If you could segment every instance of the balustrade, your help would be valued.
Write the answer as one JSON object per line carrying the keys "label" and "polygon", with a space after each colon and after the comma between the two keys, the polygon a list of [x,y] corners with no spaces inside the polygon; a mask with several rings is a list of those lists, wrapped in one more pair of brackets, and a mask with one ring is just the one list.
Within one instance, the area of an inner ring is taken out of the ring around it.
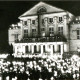
{"label": "balustrade", "polygon": [[19,41],[20,40],[16,40],[15,43],[20,43],[33,42],[62,42],[60,41],[65,42],[66,42],[66,39],[62,37],[56,36],[52,36],[54,37],[46,37],[34,38],[23,38],[23,39]]}

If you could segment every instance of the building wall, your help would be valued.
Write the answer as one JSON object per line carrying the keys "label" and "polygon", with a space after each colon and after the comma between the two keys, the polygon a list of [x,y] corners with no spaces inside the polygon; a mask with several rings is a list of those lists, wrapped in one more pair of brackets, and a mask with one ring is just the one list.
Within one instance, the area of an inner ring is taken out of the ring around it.
{"label": "building wall", "polygon": [[[49,28],[52,27],[54,28],[54,35],[58,34],[58,27],[63,27],[63,34],[67,40],[69,36],[68,24],[69,22],[69,18],[66,16],[69,15],[65,12],[61,12],[63,13],[59,13],[45,14],[41,15],[41,16],[40,20],[41,18],[40,26],[40,32],[42,37],[43,33],[41,30],[41,28],[43,28],[44,26],[45,30],[45,36],[49,36]],[[38,35],[36,36],[40,36],[38,34],[38,18],[37,20],[38,16],[37,15],[35,16],[31,16],[23,17],[23,19],[21,19],[21,20],[18,24],[19,27],[20,25],[20,29],[16,28],[15,29],[15,25],[13,29],[9,29],[9,43],[14,43],[14,39],[15,41],[13,34],[19,33],[17,34],[19,34],[18,39],[21,40],[23,38],[24,34],[24,30],[27,29],[28,29],[28,36],[31,37],[32,37],[32,29],[36,29],[37,30],[36,34]],[[49,18],[53,18],[53,23],[49,23]],[[59,17],[62,17],[63,21],[61,22],[59,22]],[[35,20],[35,26],[33,23],[32,25],[32,20]],[[27,25],[24,25],[24,22],[27,21]],[[42,24],[42,19],[44,19],[44,24]]]}
{"label": "building wall", "polygon": [[[63,34],[68,40],[68,25],[67,25],[69,21],[69,18],[66,16],[69,15],[65,12],[61,12],[63,13],[58,13],[46,14],[42,14],[40,17],[41,21],[40,24],[40,29],[43,28],[45,28],[45,35],[48,36],[49,36],[49,27],[53,27],[54,29],[54,34],[58,34],[58,27],[63,27]],[[38,19],[36,18],[38,18],[37,14],[36,16],[32,16],[24,17],[21,19],[23,22],[22,27],[23,25],[23,30],[26,29],[30,30],[29,31],[29,37],[33,36],[32,35],[32,29],[36,29],[37,31],[37,35],[38,33]],[[49,23],[49,18],[53,18],[53,23]],[[63,21],[61,22],[59,22],[59,17],[62,17]],[[32,21],[33,20],[35,20],[35,24],[33,26]],[[24,21],[27,21],[27,25],[24,25]],[[42,24],[42,19],[44,19],[44,24]],[[41,36],[43,32],[40,30],[41,32],[40,31],[41,35],[40,33]],[[24,33],[23,32],[23,34],[24,34]]]}
{"label": "building wall", "polygon": [[11,28],[8,30],[8,34],[9,44],[13,43],[12,44],[15,42],[15,34],[18,34],[18,39],[21,39],[22,35],[21,37],[21,29],[14,29],[16,28],[12,29]]}
{"label": "building wall", "polygon": [[[58,34],[58,27],[63,27],[63,34],[66,38],[67,40],[68,38],[68,27],[67,23],[69,22],[69,17],[68,19],[67,15],[70,15],[65,12],[60,12],[62,13],[58,13],[46,14],[43,15],[43,19],[47,18],[47,20],[45,20],[45,25],[47,30],[48,28],[47,32],[49,35],[49,28],[52,27],[54,28],[54,35]],[[53,18],[53,23],[49,23],[49,18]],[[62,17],[62,19],[64,21],[60,22],[59,21],[59,17]],[[41,24],[41,26],[42,26],[42,25]]]}
{"label": "building wall", "polygon": [[77,39],[77,30],[80,29],[80,23],[73,23],[72,25],[71,23],[70,30],[70,51],[78,51],[78,50],[80,47],[80,39]]}

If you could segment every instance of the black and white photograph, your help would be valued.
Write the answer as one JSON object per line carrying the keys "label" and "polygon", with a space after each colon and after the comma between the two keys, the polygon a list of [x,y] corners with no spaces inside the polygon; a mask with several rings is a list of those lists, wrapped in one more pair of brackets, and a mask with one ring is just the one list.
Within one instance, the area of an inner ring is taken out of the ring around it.
{"label": "black and white photograph", "polygon": [[7,1],[3,0],[5,1],[0,1],[0,80],[80,80],[80,1],[76,1],[60,0],[49,0],[31,0],[9,1],[11,0]]}

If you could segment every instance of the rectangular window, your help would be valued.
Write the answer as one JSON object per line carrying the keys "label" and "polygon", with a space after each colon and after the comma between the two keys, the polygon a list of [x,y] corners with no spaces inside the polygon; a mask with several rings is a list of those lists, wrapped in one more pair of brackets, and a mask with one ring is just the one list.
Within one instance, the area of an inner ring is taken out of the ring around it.
{"label": "rectangular window", "polygon": [[24,21],[24,25],[27,25],[27,21]]}
{"label": "rectangular window", "polygon": [[32,37],[36,37],[37,33],[36,35],[36,29],[32,29]]}
{"label": "rectangular window", "polygon": [[45,28],[41,28],[41,31],[45,31]]}
{"label": "rectangular window", "polygon": [[24,30],[24,38],[27,38],[28,36],[28,30]]}
{"label": "rectangular window", "polygon": [[35,20],[32,20],[32,24],[35,24]]}
{"label": "rectangular window", "polygon": [[58,32],[59,34],[63,34],[63,27],[58,27]]}
{"label": "rectangular window", "polygon": [[54,28],[52,27],[50,28],[49,29],[49,35],[52,36],[54,35]]}
{"label": "rectangular window", "polygon": [[42,19],[42,24],[44,24],[44,19]]}
{"label": "rectangular window", "polygon": [[63,21],[62,17],[59,17],[59,22],[62,22]]}
{"label": "rectangular window", "polygon": [[80,39],[80,30],[77,30],[77,39]]}
{"label": "rectangular window", "polygon": [[49,22],[52,23],[53,22],[53,18],[49,18]]}
{"label": "rectangular window", "polygon": [[15,40],[18,40],[18,34],[15,34]]}

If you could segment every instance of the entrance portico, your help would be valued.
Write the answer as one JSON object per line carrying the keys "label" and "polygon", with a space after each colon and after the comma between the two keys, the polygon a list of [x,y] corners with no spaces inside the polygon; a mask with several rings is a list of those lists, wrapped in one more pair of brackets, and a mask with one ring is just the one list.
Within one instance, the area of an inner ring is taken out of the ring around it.
{"label": "entrance portico", "polygon": [[[49,53],[49,55],[52,55],[56,53],[59,53],[60,55],[63,55],[64,52],[68,52],[68,44],[66,42],[44,42],[44,43],[43,42],[38,42],[38,43],[20,43],[20,44],[19,43],[16,43],[14,45],[15,46],[15,53],[13,53],[18,55],[18,52],[20,54],[20,53],[25,55],[25,54],[29,54],[30,53],[30,54],[35,54],[36,53],[36,54],[40,54],[42,55],[46,53],[46,54]],[[26,46],[29,48],[26,48]],[[27,52],[26,52],[26,49],[27,49]],[[67,45],[65,46],[65,45]],[[65,47],[65,48],[64,48]],[[66,47],[67,47],[67,48]]]}

